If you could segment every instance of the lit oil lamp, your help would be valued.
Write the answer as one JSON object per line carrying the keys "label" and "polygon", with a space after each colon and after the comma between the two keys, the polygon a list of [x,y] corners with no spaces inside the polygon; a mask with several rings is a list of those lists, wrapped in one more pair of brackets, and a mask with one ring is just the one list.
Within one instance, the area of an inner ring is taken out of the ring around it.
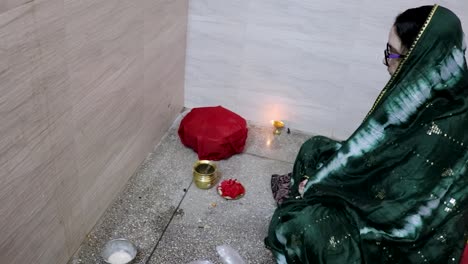
{"label": "lit oil lamp", "polygon": [[280,135],[285,125],[284,122],[277,120],[273,120],[272,123],[275,129],[273,133],[275,135]]}

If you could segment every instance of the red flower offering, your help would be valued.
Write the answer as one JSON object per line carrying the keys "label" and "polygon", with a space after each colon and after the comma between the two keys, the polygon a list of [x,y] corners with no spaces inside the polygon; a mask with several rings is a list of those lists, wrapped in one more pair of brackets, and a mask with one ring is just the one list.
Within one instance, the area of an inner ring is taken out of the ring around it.
{"label": "red flower offering", "polygon": [[235,179],[229,179],[222,181],[218,186],[217,190],[218,190],[219,195],[226,199],[231,200],[239,199],[239,198],[243,197],[245,193],[245,189],[242,184]]}

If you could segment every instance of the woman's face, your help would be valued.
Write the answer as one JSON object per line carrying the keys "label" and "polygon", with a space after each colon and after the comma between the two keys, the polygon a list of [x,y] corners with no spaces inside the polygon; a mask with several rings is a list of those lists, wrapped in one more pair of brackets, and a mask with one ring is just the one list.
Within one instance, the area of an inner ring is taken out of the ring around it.
{"label": "woman's face", "polygon": [[[393,26],[390,31],[389,35],[388,44],[388,52],[392,54],[396,54],[403,55],[406,53],[406,48],[402,45],[401,41],[396,32],[395,26]],[[386,61],[385,57],[383,62],[385,65],[387,61],[388,62],[387,69],[390,75],[393,75],[398,67],[402,59],[400,58],[388,58]]]}

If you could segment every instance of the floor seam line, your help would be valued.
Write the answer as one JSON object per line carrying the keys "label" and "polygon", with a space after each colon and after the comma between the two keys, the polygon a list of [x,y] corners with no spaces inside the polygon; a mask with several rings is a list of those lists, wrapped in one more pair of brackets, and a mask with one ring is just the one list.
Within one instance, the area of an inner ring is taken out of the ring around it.
{"label": "floor seam line", "polygon": [[263,156],[261,155],[248,152],[244,152],[243,154],[244,154],[252,156],[261,158],[275,161],[282,162],[290,164],[294,164],[294,162],[287,161],[278,159],[272,158],[265,156]]}
{"label": "floor seam line", "polygon": [[148,259],[143,263],[148,264],[155,252],[160,242],[164,236],[171,223],[178,211],[189,190],[192,185],[192,182],[191,182],[185,192],[171,216],[167,224],[164,228],[158,240],[150,253]]}

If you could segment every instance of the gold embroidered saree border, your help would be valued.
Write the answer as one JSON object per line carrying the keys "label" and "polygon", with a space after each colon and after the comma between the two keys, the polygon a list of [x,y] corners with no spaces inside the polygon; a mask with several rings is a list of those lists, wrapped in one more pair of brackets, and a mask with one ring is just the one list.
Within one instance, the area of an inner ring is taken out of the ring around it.
{"label": "gold embroidered saree border", "polygon": [[438,4],[435,4],[430,13],[418,35],[415,41],[414,41],[407,54],[396,70],[387,84],[384,88],[380,93],[369,112],[368,113],[364,119],[363,121],[364,123],[373,112],[385,94],[388,89],[393,83],[397,75],[400,73],[401,69],[415,48],[423,34],[425,33],[426,29],[432,20],[433,17],[439,6]]}

